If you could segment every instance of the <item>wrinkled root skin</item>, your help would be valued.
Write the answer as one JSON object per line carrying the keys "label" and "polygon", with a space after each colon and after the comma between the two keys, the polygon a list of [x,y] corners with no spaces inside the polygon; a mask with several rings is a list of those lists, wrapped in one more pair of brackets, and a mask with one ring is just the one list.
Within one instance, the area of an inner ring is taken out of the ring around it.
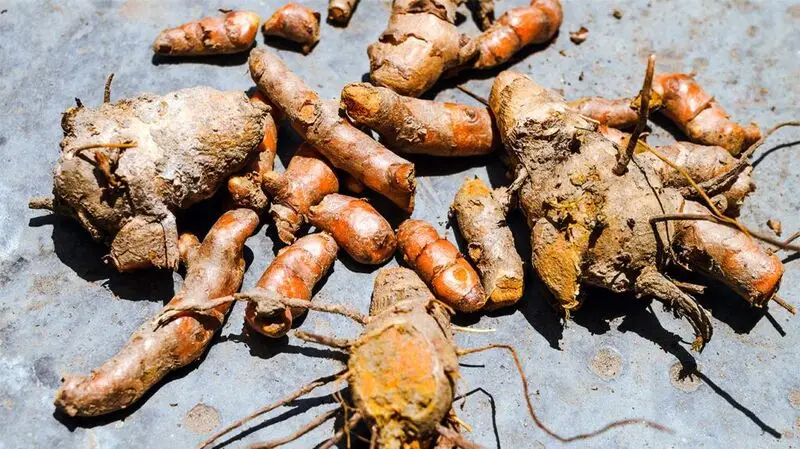
{"label": "wrinkled root skin", "polygon": [[371,189],[385,196],[409,214],[413,211],[416,186],[414,164],[398,156],[339,116],[338,105],[322,101],[317,93],[309,89],[302,80],[292,73],[280,59],[271,52],[261,49],[255,49],[250,53],[249,65],[252,78],[270,101],[284,112],[295,130],[329,160],[333,166],[345,171]]}
{"label": "wrinkled root skin", "polygon": [[477,55],[474,42],[459,33],[455,25],[456,9],[461,0],[394,0],[388,26],[376,42],[370,45],[367,51],[370,61],[370,78],[375,84],[389,88],[402,95],[417,97],[431,88],[441,76],[449,70],[465,65]]}
{"label": "wrinkled root skin", "polygon": [[258,14],[248,11],[232,11],[221,16],[205,18],[162,31],[156,38],[153,44],[154,53],[172,56],[193,56],[231,54],[246,51],[254,44],[260,21]]}
{"label": "wrinkled root skin", "polygon": [[743,126],[730,120],[729,115],[691,76],[679,73],[656,74],[653,81],[653,91],[662,97],[663,107],[662,112],[685,132],[691,141],[699,144],[720,146],[728,150],[732,155],[736,155],[761,138],[760,129],[754,124]]}
{"label": "wrinkled root skin", "polygon": [[[436,303],[408,301],[420,293],[420,285],[412,280],[407,285],[416,292],[409,296],[403,295],[403,287],[391,281],[409,282],[412,274],[395,270],[387,274],[379,273],[374,296],[391,297],[397,301],[394,305],[407,304],[407,307],[384,309],[371,306],[377,313],[351,348],[348,364],[349,382],[356,408],[377,431],[378,447],[392,449],[429,447],[436,434],[435,426],[445,419],[451,409],[458,372],[458,362],[454,344],[449,329],[449,318]],[[392,288],[394,293],[382,292],[384,287]]]}
{"label": "wrinkled root skin", "polygon": [[[756,307],[763,307],[778,291],[784,270],[781,260],[773,253],[767,251],[754,240],[738,230],[710,221],[695,220],[678,222],[676,235],[673,240],[673,246],[677,257],[708,276],[724,283],[743,298]],[[682,212],[693,214],[710,214],[708,210],[701,205],[693,202],[686,202]]]}
{"label": "wrinkled root skin", "polygon": [[633,107],[631,98],[607,99],[599,97],[587,97],[567,103],[577,112],[598,122],[602,125],[618,129],[632,128],[637,122],[639,118],[639,111]]}
{"label": "wrinkled root skin", "polygon": [[360,199],[334,193],[326,196],[319,204],[310,208],[308,216],[309,223],[318,228],[330,233],[342,249],[359,263],[373,265],[385,263],[394,253],[397,245],[397,240],[394,232],[389,222],[367,202]]}
{"label": "wrinkled root skin", "polygon": [[327,20],[331,23],[338,26],[346,26],[348,23],[359,0],[329,0]]}
{"label": "wrinkled root skin", "polygon": [[[313,288],[330,269],[336,258],[338,247],[333,238],[325,232],[303,236],[290,246],[282,249],[263,274],[257,283],[256,288],[275,292],[288,298],[311,300]],[[283,336],[291,329],[293,321],[305,313],[304,309],[291,308],[271,316],[257,315],[256,303],[248,303],[245,314],[245,320],[250,328],[268,337],[275,338]]]}
{"label": "wrinkled root skin", "polygon": [[290,161],[285,172],[280,174],[273,172],[265,174],[263,178],[263,187],[273,199],[273,204],[270,210],[270,214],[274,220],[280,240],[285,243],[290,244],[294,242],[298,231],[306,223],[306,219],[311,207],[317,204],[327,195],[338,192],[339,188],[339,181],[333,168],[319,153],[316,149],[307,143],[303,143]]}
{"label": "wrinkled root skin", "polygon": [[498,143],[491,116],[487,108],[417,99],[412,97],[404,97],[387,88],[375,87],[366,83],[353,83],[344,87],[341,96],[341,106],[356,124],[369,127],[380,134],[382,142],[389,148],[397,152],[453,157],[483,155],[491,153]]}
{"label": "wrinkled root skin", "polygon": [[[494,192],[481,179],[472,179],[464,182],[456,194],[452,209],[460,231],[468,243],[467,253],[476,266],[481,276],[483,287],[487,295],[485,310],[494,310],[512,305],[521,299],[524,288],[524,273],[522,260],[516,250],[512,233],[506,222],[506,207],[498,200]],[[506,196],[504,191],[498,191],[497,196]]]}
{"label": "wrinkled root skin", "polygon": [[510,9],[506,12],[490,27],[475,39],[479,55],[473,66],[479,69],[490,69],[506,62],[515,54],[528,45],[545,43],[552,39],[557,32],[562,22],[563,14],[560,0],[532,0],[530,6]]}
{"label": "wrinkled root skin", "polygon": [[[738,164],[738,160],[722,147],[716,146],[700,145],[687,142],[677,142],[670,145],[658,147],[657,151],[689,174],[695,182],[700,183],[713,179],[730,171]],[[737,216],[746,197],[756,189],[752,176],[752,167],[748,167],[740,173],[726,189],[716,194],[724,198],[718,208],[727,215],[733,217]],[[650,165],[655,169],[665,186],[680,188],[691,188],[689,183],[683,175],[651,153],[642,153],[641,157],[647,160]]]}
{"label": "wrinkled root skin", "polygon": [[282,38],[296,43],[300,45],[304,54],[308,54],[320,39],[320,13],[313,10],[305,6],[294,3],[289,3],[278,9],[268,20],[267,18],[262,27],[262,32],[267,36],[273,36]]}
{"label": "wrinkled root skin", "polygon": [[440,237],[434,227],[425,221],[408,219],[401,224],[397,232],[398,247],[406,261],[430,287],[436,298],[460,312],[474,312],[482,309],[488,300],[477,272],[451,242]]}
{"label": "wrinkled root skin", "polygon": [[[597,126],[570,108],[560,96],[537,85],[523,75],[508,71],[500,74],[495,81],[490,98],[490,105],[496,117],[500,134],[514,164],[522,165],[529,174],[519,193],[520,205],[532,230],[533,266],[565,312],[575,309],[583,299],[579,293],[581,284],[590,284],[618,292],[634,292],[638,276],[646,270],[655,270],[664,244],[669,244],[674,225],[668,222],[654,229],[649,221],[650,217],[678,212],[685,201],[676,189],[661,185],[659,175],[641,158],[622,176],[615,175],[617,148],[593,129]],[[690,310],[681,310],[698,333],[701,348],[711,334],[700,321],[705,316]],[[699,308],[690,297],[685,307]]]}
{"label": "wrinkled root skin", "polygon": [[430,302],[436,300],[425,283],[415,272],[406,268],[398,267],[384,268],[379,270],[374,283],[374,287],[370,305],[370,315],[375,316],[384,310],[402,301],[409,301]]}
{"label": "wrinkled root skin", "polygon": [[[125,347],[116,355],[87,376],[67,375],[56,395],[55,406],[70,416],[98,416],[123,409],[134,403],[167,374],[194,361],[204,353],[213,336],[220,327],[231,304],[223,304],[201,314],[186,312],[162,327],[157,327],[157,317],[147,321],[134,333]],[[187,275],[182,288],[166,307],[181,306],[188,303],[201,305],[205,301],[232,294],[239,289],[244,275],[245,263],[242,254],[245,241],[255,231],[259,220],[252,210],[238,209],[226,213],[217,221],[200,246],[193,237],[182,238],[182,251],[188,260]]]}
{"label": "wrinkled root skin", "polygon": [[[665,158],[688,173],[696,183],[700,183],[711,180],[731,170],[738,164],[738,160],[722,147],[693,144],[689,142],[677,142],[669,145],[655,148]],[[730,218],[738,216],[746,197],[756,189],[752,176],[752,167],[747,167],[742,172],[720,191],[707,192],[717,208]],[[665,186],[679,188],[686,199],[694,199],[698,196],[685,177],[678,171],[648,151],[648,145],[639,140],[635,152],[655,170]],[[626,147],[631,135],[602,124],[598,129],[601,134],[615,144],[618,149]]]}
{"label": "wrinkled root skin", "polygon": [[[222,92],[206,87],[196,87],[161,96],[147,94],[94,108],[78,107],[67,110],[62,119],[64,137],[61,143],[62,152],[54,174],[54,195],[57,210],[67,211],[96,239],[111,246],[110,261],[120,272],[151,267],[177,269],[179,259],[174,211],[185,208],[210,197],[229,176],[242,168],[262,138],[269,109],[264,105],[252,103],[241,92]],[[96,165],[97,153],[112,161],[111,174],[122,187],[114,188]],[[96,148],[75,152],[81,146],[129,142],[136,143],[132,148]]]}

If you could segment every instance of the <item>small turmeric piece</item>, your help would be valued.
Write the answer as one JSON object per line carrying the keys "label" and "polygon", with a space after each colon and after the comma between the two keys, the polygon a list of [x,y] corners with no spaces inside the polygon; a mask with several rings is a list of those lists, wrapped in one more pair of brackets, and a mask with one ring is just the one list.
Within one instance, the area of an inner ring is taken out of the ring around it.
{"label": "small turmeric piece", "polygon": [[181,26],[164,30],[157,36],[153,44],[153,51],[158,54],[173,56],[192,56],[230,54],[242,52],[248,50],[254,43],[260,21],[259,15],[251,11],[239,10],[227,12],[221,16],[209,17],[186,23]]}
{"label": "small turmeric piece", "polygon": [[432,101],[402,96],[387,88],[373,86],[366,83],[355,83],[345,86],[341,94],[341,104],[350,118],[358,125],[364,125],[378,132],[383,142],[388,148],[399,152],[440,156],[462,156],[483,155],[492,152],[496,145],[495,134],[488,108]]}
{"label": "small turmeric piece", "polygon": [[653,80],[653,91],[662,97],[663,105],[662,112],[685,132],[691,141],[706,145],[715,145],[723,147],[735,156],[761,138],[761,134],[757,125],[751,124],[744,126],[732,121],[727,113],[716,101],[712,96],[708,95],[696,81],[689,75],[678,73],[656,74]]}
{"label": "small turmeric piece", "polygon": [[329,0],[328,7],[328,15],[327,17],[328,21],[336,25],[344,26],[348,23],[359,0]]}
{"label": "small turmeric piece", "polygon": [[[271,107],[271,114],[264,122],[264,136],[257,148],[257,155],[240,173],[229,178],[227,186],[231,201],[235,208],[247,208],[252,209],[261,215],[269,205],[269,199],[264,192],[261,185],[265,174],[272,172],[277,149],[277,122],[279,114],[276,108]],[[258,103],[270,105],[261,92],[256,91],[251,97],[251,101]]]}
{"label": "small turmeric piece", "polygon": [[442,238],[431,224],[421,220],[410,219],[403,222],[398,229],[398,246],[406,261],[430,287],[435,297],[457,310],[463,312],[473,312],[481,309],[487,303],[487,298],[476,271],[451,242]]}
{"label": "small turmeric piece", "polygon": [[375,84],[387,87],[402,95],[417,97],[431,88],[439,78],[449,70],[463,66],[473,60],[476,54],[476,48],[473,41],[458,32],[455,24],[456,8],[464,0],[394,0],[388,26],[376,42],[370,45],[367,51],[370,61],[370,78]]}
{"label": "small turmeric piece", "polygon": [[300,45],[303,53],[307,55],[320,39],[320,13],[310,8],[291,2],[280,8],[268,19],[264,23],[262,27],[262,32],[267,36],[273,36],[285,39],[296,43]]}
{"label": "small turmeric piece", "polygon": [[[159,325],[158,316],[145,322],[132,336],[124,348],[100,367],[87,376],[66,376],[56,395],[55,406],[70,416],[98,416],[126,408],[138,400],[154,385],[170,372],[185,366],[202,356],[215,333],[221,326],[232,303],[225,303],[200,313],[185,311],[164,326]],[[188,266],[184,285],[164,309],[193,304],[201,306],[211,300],[236,293],[241,285],[245,269],[243,254],[244,243],[255,230],[259,221],[257,215],[249,209],[236,209],[223,214],[209,232],[202,244],[198,246],[196,237],[181,238],[181,252]]]}
{"label": "small turmeric piece", "polygon": [[[784,270],[781,260],[772,252],[766,250],[751,237],[734,228],[711,221],[699,220],[676,221],[676,233],[673,239],[673,248],[677,257],[697,270],[725,284],[740,296],[754,306],[763,307],[778,291]],[[698,203],[686,201],[681,212],[685,214],[711,214],[706,208]]]}
{"label": "small turmeric piece", "polygon": [[[272,291],[289,298],[311,300],[313,288],[330,269],[336,259],[338,247],[333,238],[325,232],[308,235],[300,238],[290,246],[282,249],[263,274],[256,285],[257,289]],[[277,338],[283,336],[291,329],[293,321],[305,313],[306,309],[294,308],[290,307],[272,316],[257,315],[254,303],[248,303],[245,313],[245,319],[250,328],[268,337]]]}
{"label": "small turmeric piece", "polygon": [[339,188],[339,183],[335,172],[326,160],[318,153],[316,149],[307,143],[303,143],[290,161],[285,172],[280,174],[273,172],[266,173],[263,178],[263,187],[273,199],[273,203],[270,209],[270,213],[275,223],[280,240],[285,243],[290,244],[294,242],[296,233],[305,222],[310,207],[320,202],[326,195],[337,192]]}
{"label": "small turmeric piece", "polygon": [[347,172],[371,189],[383,195],[407,212],[413,211],[416,184],[413,164],[398,156],[339,116],[338,106],[322,100],[317,93],[308,88],[302,80],[290,71],[282,61],[271,52],[257,48],[251,52],[249,62],[251,76],[270,101],[283,111],[295,130],[329,160],[334,166]]}
{"label": "small turmeric piece", "polygon": [[515,247],[512,233],[505,220],[509,198],[505,189],[491,190],[482,180],[476,179],[466,180],[456,194],[452,209],[460,230],[468,244],[468,254],[481,276],[482,284],[487,296],[486,310],[493,310],[512,305],[522,298],[524,286],[524,277],[523,262]]}
{"label": "small turmeric piece", "polygon": [[342,249],[358,262],[365,264],[381,264],[388,260],[395,252],[397,240],[390,224],[366,201],[339,194],[333,193],[324,197],[320,203],[309,208],[308,219],[310,224],[330,233]]}
{"label": "small turmeric piece", "polygon": [[532,0],[530,6],[510,9],[506,12],[490,27],[476,38],[479,55],[474,64],[475,69],[488,69],[506,62],[515,54],[528,45],[545,43],[553,38],[557,32],[562,22],[563,14],[560,0]]}

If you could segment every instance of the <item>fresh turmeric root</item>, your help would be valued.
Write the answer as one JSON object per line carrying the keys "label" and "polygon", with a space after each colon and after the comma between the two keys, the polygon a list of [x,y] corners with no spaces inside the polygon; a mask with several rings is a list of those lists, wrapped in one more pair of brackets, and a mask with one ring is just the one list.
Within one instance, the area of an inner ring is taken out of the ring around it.
{"label": "fresh turmeric root", "polygon": [[312,146],[307,143],[303,143],[290,161],[285,172],[281,174],[270,172],[263,176],[263,187],[273,199],[270,213],[275,223],[280,240],[285,243],[290,244],[294,242],[295,236],[306,220],[310,207],[320,202],[326,195],[337,192],[339,188],[338,179],[333,169]]}
{"label": "fresh turmeric root", "polygon": [[255,49],[251,52],[249,62],[251,75],[261,91],[278,107],[283,111],[296,131],[327,158],[334,166],[347,172],[371,189],[383,195],[407,212],[413,211],[416,184],[413,164],[401,158],[339,116],[338,106],[321,100],[316,92],[311,90],[272,53],[262,49]]}
{"label": "fresh turmeric root", "polygon": [[179,262],[177,246],[178,235],[175,213],[212,196],[231,174],[238,172],[247,162],[262,139],[269,112],[267,106],[249,101],[242,92],[223,92],[205,87],[195,87],[160,96],[147,94],[92,108],[83,105],[67,110],[62,118],[64,137],[61,143],[62,150],[54,175],[52,210],[73,217],[98,241],[110,246],[109,262],[121,272],[154,267],[176,270]]}
{"label": "fresh turmeric root", "polygon": [[267,36],[276,36],[296,43],[300,45],[304,54],[308,54],[320,39],[320,13],[317,12],[305,6],[290,2],[277,10],[269,19],[265,21],[262,27],[262,32]]}
{"label": "fresh turmeric root", "polygon": [[[154,385],[170,372],[187,365],[199,358],[205,351],[215,333],[221,326],[230,304],[225,302],[199,315],[189,311],[184,312],[162,327],[156,318],[149,320],[138,329],[120,352],[88,376],[66,376],[56,395],[55,406],[70,416],[97,416],[124,409],[138,400]],[[214,225],[200,246],[194,237],[181,238],[182,253],[188,266],[184,285],[166,307],[179,307],[186,304],[205,305],[209,300],[233,294],[240,288],[246,265],[242,256],[245,240],[255,231],[259,220],[252,210],[238,209],[224,213]]]}
{"label": "fresh turmeric root", "polygon": [[487,296],[486,310],[493,310],[513,305],[522,298],[524,287],[524,274],[522,260],[516,250],[512,233],[505,220],[510,200],[508,192],[504,189],[492,190],[480,179],[475,178],[464,182],[456,195],[451,209],[456,219],[460,232],[468,243],[467,253],[476,266],[481,276],[482,284]]}
{"label": "fresh turmeric root", "polygon": [[[678,259],[729,285],[752,304],[762,304],[774,295],[780,281],[779,261],[758,245],[734,246],[748,237],[737,229],[730,233],[726,223],[691,224],[684,234],[675,220],[692,221],[694,216],[681,212],[703,207],[686,200],[678,189],[663,185],[647,158],[640,159],[636,167],[620,175],[615,173],[617,149],[613,143],[596,132],[597,124],[572,110],[559,95],[514,72],[502,72],[495,81],[489,103],[497,121],[499,132],[515,166],[526,169],[528,175],[520,190],[519,201],[532,229],[533,266],[567,314],[581,305],[580,285],[587,284],[603,287],[615,292],[634,291],[637,295],[657,298],[687,318],[696,331],[695,349],[701,349],[713,334],[708,314],[686,293],[659,271],[664,245],[676,245]],[[744,247],[749,255],[737,254]],[[686,236],[676,240],[676,233]]]}
{"label": "fresh turmeric root", "polygon": [[[264,129],[264,136],[257,148],[257,155],[239,174],[229,178],[227,185],[228,191],[234,208],[249,208],[261,215],[269,205],[269,200],[262,188],[262,182],[267,173],[272,172],[277,149],[277,128],[276,121],[279,114],[275,108],[271,108],[271,115],[265,120]],[[259,103],[269,105],[268,100],[257,90],[250,100]]]}
{"label": "fresh turmeric root", "polygon": [[328,7],[328,15],[327,17],[328,21],[336,25],[344,26],[348,23],[359,0],[329,0]]}
{"label": "fresh turmeric root", "polygon": [[464,0],[393,0],[392,11],[388,26],[376,42],[370,45],[367,52],[370,60],[370,74],[372,81],[376,84],[387,87],[402,95],[417,97],[431,88],[439,78],[448,71],[465,65],[476,57],[476,46],[469,38],[459,33],[455,25],[456,8]]}
{"label": "fresh turmeric root", "polygon": [[[282,249],[263,274],[256,285],[256,288],[274,292],[287,297],[311,301],[313,288],[330,269],[336,259],[338,246],[331,236],[323,232],[302,237],[288,247]],[[271,316],[257,315],[254,303],[249,303],[245,312],[245,319],[250,328],[268,337],[277,338],[283,336],[291,329],[293,321],[305,313],[306,309],[289,307]]]}
{"label": "fresh turmeric root", "polygon": [[153,44],[153,52],[160,54],[174,56],[192,56],[230,54],[246,51],[254,44],[260,21],[259,15],[251,11],[240,10],[227,12],[220,16],[214,17],[208,17],[195,21],[189,22],[178,27],[164,30],[156,38]]}
{"label": "fresh turmeric root", "polygon": [[373,86],[365,82],[346,85],[341,94],[341,106],[356,124],[366,126],[378,132],[383,143],[389,148],[398,152],[456,157],[488,154],[493,151],[497,143],[490,113],[486,107],[476,107],[457,104],[431,101],[402,96],[387,88]]}
{"label": "fresh turmeric root", "polygon": [[452,243],[440,237],[434,227],[425,221],[408,219],[399,226],[397,239],[398,246],[406,261],[430,287],[437,298],[458,311],[465,312],[474,312],[481,309],[487,303],[487,298],[478,275],[475,270]]}
{"label": "fresh turmeric root", "polygon": [[390,224],[367,201],[333,193],[324,197],[320,203],[309,208],[308,219],[309,223],[318,228],[330,233],[342,249],[358,262],[364,264],[381,264],[388,260],[395,252],[397,240]]}
{"label": "fresh turmeric root", "polygon": [[714,145],[723,147],[735,156],[761,138],[761,134],[757,125],[753,124],[743,126],[730,120],[729,115],[716,101],[712,96],[708,95],[696,81],[689,75],[678,73],[656,74],[653,83],[653,91],[662,97],[663,105],[662,112],[685,132],[691,141],[705,145]]}
{"label": "fresh turmeric root", "polygon": [[563,14],[560,0],[532,0],[530,6],[510,9],[501,16],[495,23],[475,39],[479,55],[473,66],[478,69],[489,69],[508,61],[515,54],[528,45],[545,43],[553,38],[557,32],[562,22]]}

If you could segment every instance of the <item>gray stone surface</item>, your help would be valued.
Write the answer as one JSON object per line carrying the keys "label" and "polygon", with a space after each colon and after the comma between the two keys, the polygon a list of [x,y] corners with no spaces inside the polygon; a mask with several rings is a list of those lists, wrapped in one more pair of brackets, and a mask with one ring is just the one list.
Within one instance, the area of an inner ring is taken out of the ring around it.
{"label": "gray stone surface", "polygon": [[[0,357],[0,448],[55,448],[192,447],[204,438],[208,429],[228,422],[316,377],[334,372],[341,364],[335,353],[291,338],[272,343],[243,336],[241,304],[236,306],[205,360],[171,376],[131,410],[98,420],[71,420],[54,415],[53,396],[64,372],[86,373],[117,351],[143,319],[155,313],[171,296],[181,279],[168,273],[115,274],[100,261],[105,251],[74,223],[26,209],[27,198],[48,193],[61,135],[59,114],[78,98],[90,106],[101,102],[105,75],[115,71],[114,98],[204,84],[223,89],[247,89],[252,86],[243,57],[172,63],[153,60],[149,44],[160,29],[231,6],[252,8],[266,17],[283,0],[226,2],[161,0],[0,0]],[[686,447],[772,448],[800,446],[799,412],[794,398],[800,394],[798,321],[772,305],[764,315],[728,293],[717,291],[703,301],[714,313],[715,337],[703,354],[689,352],[690,328],[657,306],[595,292],[564,329],[535,285],[517,309],[459,323],[498,330],[492,334],[458,334],[458,345],[468,347],[494,342],[511,343],[520,350],[540,418],[565,435],[590,430],[616,418],[641,417],[657,421],[675,430],[669,435],[638,427],[617,430],[574,446],[641,448]],[[625,95],[638,90],[647,53],[657,51],[660,70],[697,71],[699,80],[739,121],[755,120],[763,125],[798,118],[800,4],[787,0],[708,0],[566,1],[563,29],[555,42],[527,55],[513,67],[572,98],[588,94]],[[513,363],[505,353],[489,352],[466,357],[461,392],[476,391],[457,412],[475,430],[468,436],[488,448],[562,447],[535,427],[527,415]],[[323,25],[321,42],[308,57],[282,48],[281,57],[324,96],[334,98],[345,83],[360,80],[369,67],[365,47],[379,35],[388,17],[388,1],[364,0],[345,30]],[[768,218],[780,218],[787,235],[800,227],[800,175],[797,148],[785,145],[800,139],[800,129],[780,131],[756,156],[758,190],[747,202],[742,221],[765,231]],[[448,205],[464,176],[488,177],[496,184],[504,182],[502,166],[492,158],[468,160],[417,159],[420,178],[415,216],[430,220],[452,237],[446,226]],[[315,299],[367,310],[374,271],[340,260]],[[335,403],[321,393],[268,417],[272,424],[230,444],[232,448],[287,433]],[[263,229],[248,241],[251,262],[243,285],[251,288],[274,255],[269,230]],[[355,336],[359,329],[347,322],[313,312],[301,325],[305,330],[345,337]],[[677,389],[670,370],[677,361],[694,361],[703,369],[698,387]],[[599,350],[611,350],[622,359],[617,376],[604,381],[589,368]],[[781,295],[800,304],[800,268],[795,260],[788,262]],[[310,447],[330,436],[330,424],[288,447]],[[471,89],[487,95],[493,72],[467,82]],[[462,93],[450,87],[439,92],[438,99],[474,102]],[[587,41],[576,47],[567,37],[584,24],[590,31]],[[280,157],[285,163],[296,141],[283,132]],[[661,144],[672,139],[667,131],[657,127],[653,141]],[[512,219],[524,249],[525,227],[518,216]],[[523,0],[503,0],[497,10],[527,3]],[[325,0],[301,1],[323,11]],[[468,34],[476,31],[468,17],[461,26]],[[620,21],[612,17],[614,7],[624,11]]]}

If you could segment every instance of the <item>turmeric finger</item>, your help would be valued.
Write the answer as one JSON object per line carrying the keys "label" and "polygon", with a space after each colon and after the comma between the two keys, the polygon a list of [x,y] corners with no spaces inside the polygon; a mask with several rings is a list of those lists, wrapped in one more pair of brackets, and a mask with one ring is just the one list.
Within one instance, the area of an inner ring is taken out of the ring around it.
{"label": "turmeric finger", "polygon": [[365,83],[355,83],[345,86],[341,95],[341,103],[348,115],[356,124],[366,126],[376,131],[381,135],[382,141],[388,148],[400,152],[441,156],[467,156],[489,154],[495,147],[495,134],[490,113],[486,107],[476,107],[457,104],[431,101],[402,96],[387,88],[375,87]]}
{"label": "turmeric finger", "polygon": [[515,247],[512,233],[505,221],[505,207],[493,194],[492,190],[478,178],[471,180],[466,180],[456,194],[452,208],[460,230],[468,244],[467,253],[476,266],[481,276],[482,284],[488,298],[485,309],[492,310],[512,305],[522,297],[524,272],[522,260]]}
{"label": "turmeric finger", "polygon": [[434,227],[425,221],[409,219],[402,223],[398,230],[398,246],[406,261],[430,287],[435,296],[458,311],[473,312],[482,308],[486,304],[487,299],[478,274],[453,244],[439,236]]}
{"label": "turmeric finger", "polygon": [[241,10],[228,12],[221,16],[205,18],[162,31],[156,38],[153,44],[153,49],[155,53],[173,56],[189,56],[231,54],[248,50],[254,44],[260,20],[258,14],[248,11]]}
{"label": "turmeric finger", "polygon": [[399,157],[340,117],[337,106],[321,100],[318,94],[307,87],[303,81],[290,71],[280,59],[272,53],[262,49],[256,49],[251,52],[249,62],[251,75],[263,93],[284,112],[295,130],[329,160],[334,166],[347,172],[371,189],[383,195],[407,212],[413,211],[416,184],[413,164]]}
{"label": "turmeric finger", "polygon": [[[777,256],[760,246],[756,241],[739,230],[712,221],[694,220],[677,221],[676,232],[673,238],[673,248],[678,258],[712,278],[721,281],[754,306],[762,307],[777,293],[783,273],[783,266]],[[688,214],[711,214],[708,210],[698,203],[686,200],[682,212]]]}
{"label": "turmeric finger", "polygon": [[365,264],[381,264],[390,258],[396,249],[397,241],[391,226],[370,204],[363,200],[334,193],[328,195],[317,205],[310,208],[308,216],[309,223],[330,233],[342,249],[358,262]]}
{"label": "turmeric finger", "polygon": [[568,105],[579,113],[609,127],[618,129],[631,128],[637,123],[639,116],[638,110],[632,107],[630,98],[610,99],[599,97],[585,97],[568,103]]}
{"label": "turmeric finger", "polygon": [[296,43],[300,45],[304,54],[309,53],[319,40],[320,30],[320,14],[308,7],[291,2],[278,9],[270,18],[265,21],[262,27],[262,32],[267,36],[276,36]]}
{"label": "turmeric finger", "polygon": [[329,0],[328,9],[328,15],[327,17],[328,21],[336,25],[344,26],[348,23],[359,0]]}
{"label": "turmeric finger", "polygon": [[476,54],[474,43],[468,38],[460,34],[455,25],[456,9],[461,0],[394,0],[388,26],[376,42],[370,45],[367,52],[370,60],[370,79],[376,84],[387,87],[403,95],[417,97],[431,88],[440,77],[447,71],[464,65],[473,59]]}
{"label": "turmeric finger", "polygon": [[270,172],[264,175],[263,180],[264,188],[273,199],[270,213],[275,222],[280,240],[288,244],[294,242],[296,233],[305,222],[310,207],[320,202],[326,195],[337,192],[339,188],[338,179],[333,169],[311,145],[303,143],[290,161],[285,172],[281,174]]}
{"label": "turmeric finger", "polygon": [[[155,384],[170,372],[187,365],[200,357],[221,325],[231,303],[227,303],[213,308],[202,315],[186,312],[162,327],[158,327],[156,318],[148,320],[136,331],[123,349],[88,376],[66,376],[56,395],[55,406],[70,416],[97,416],[126,408],[138,400]],[[252,211],[244,208],[226,212],[220,217],[189,261],[186,278],[182,288],[166,307],[178,307],[187,303],[201,304],[212,299],[229,295],[238,290],[243,278],[245,266],[243,251],[245,241],[258,226],[258,216]]]}
{"label": "turmeric finger", "polygon": [[562,23],[563,15],[560,0],[532,0],[530,6],[510,9],[505,13],[490,27],[476,38],[479,55],[474,64],[475,69],[488,69],[499,65],[507,61],[515,54],[527,45],[544,43],[553,38]]}
{"label": "turmeric finger", "polygon": [[[262,275],[256,286],[259,289],[269,290],[289,298],[311,300],[313,287],[329,270],[335,261],[338,247],[333,238],[324,232],[302,237],[289,247],[283,248]],[[257,315],[256,303],[248,303],[245,313],[245,320],[251,328],[266,336],[276,338],[283,336],[291,329],[293,321],[304,314],[306,309],[288,308],[281,313],[271,316]]]}
{"label": "turmeric finger", "polygon": [[262,94],[258,91],[251,97],[251,101],[271,106],[270,115],[264,122],[264,136],[257,148],[257,155],[239,174],[229,178],[227,186],[234,208],[247,208],[252,209],[260,215],[269,205],[269,199],[264,192],[261,185],[264,176],[273,170],[277,147],[277,127],[276,123],[279,113],[276,108],[272,107]]}
{"label": "turmeric finger", "polygon": [[760,139],[761,135],[759,128],[754,124],[743,126],[730,120],[729,116],[713,97],[707,94],[697,82],[689,75],[678,73],[657,74],[653,81],[653,90],[662,97],[663,107],[662,112],[685,132],[691,141],[706,145],[715,145],[723,147],[733,155],[737,155],[753,143]]}

